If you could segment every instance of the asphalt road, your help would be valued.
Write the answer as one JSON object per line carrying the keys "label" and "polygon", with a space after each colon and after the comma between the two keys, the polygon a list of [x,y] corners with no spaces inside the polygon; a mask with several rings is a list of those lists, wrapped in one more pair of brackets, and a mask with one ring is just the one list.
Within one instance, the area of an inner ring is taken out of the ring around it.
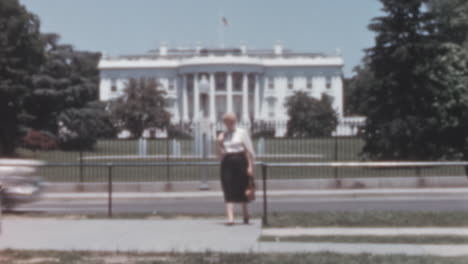
{"label": "asphalt road", "polygon": [[[381,198],[376,197],[366,198],[324,198],[318,199],[310,197],[299,197],[274,197],[269,200],[268,207],[270,212],[306,212],[329,211],[358,211],[369,210],[392,211],[468,211],[468,200],[467,196],[453,197],[403,197]],[[150,199],[117,199],[113,201],[113,213],[155,213],[182,214],[219,215],[224,213],[224,205],[222,199],[216,198]],[[30,212],[69,214],[100,213],[106,213],[108,207],[107,200],[103,199],[99,200],[81,200],[70,199],[66,200],[45,200],[19,206],[14,210],[19,213]],[[252,213],[262,213],[262,200],[260,199],[249,205]]]}

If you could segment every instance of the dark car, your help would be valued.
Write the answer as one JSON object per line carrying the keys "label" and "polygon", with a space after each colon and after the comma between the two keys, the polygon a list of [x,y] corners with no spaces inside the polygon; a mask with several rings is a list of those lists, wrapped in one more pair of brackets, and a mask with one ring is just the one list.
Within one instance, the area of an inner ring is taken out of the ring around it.
{"label": "dark car", "polygon": [[18,204],[32,202],[39,198],[43,190],[43,186],[41,178],[36,176],[37,166],[41,165],[43,162],[32,160],[6,159],[0,159],[0,196],[1,208],[9,210],[13,208]]}

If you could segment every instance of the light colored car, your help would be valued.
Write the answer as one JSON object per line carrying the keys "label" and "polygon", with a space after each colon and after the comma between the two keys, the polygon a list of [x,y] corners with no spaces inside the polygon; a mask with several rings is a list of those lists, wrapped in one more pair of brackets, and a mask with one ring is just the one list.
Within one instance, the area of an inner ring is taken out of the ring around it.
{"label": "light colored car", "polygon": [[10,159],[0,159],[0,188],[1,210],[5,209],[9,210],[13,208],[18,204],[32,202],[39,198],[44,188],[41,178],[34,175],[37,173],[37,166],[43,165],[43,162],[32,160]]}

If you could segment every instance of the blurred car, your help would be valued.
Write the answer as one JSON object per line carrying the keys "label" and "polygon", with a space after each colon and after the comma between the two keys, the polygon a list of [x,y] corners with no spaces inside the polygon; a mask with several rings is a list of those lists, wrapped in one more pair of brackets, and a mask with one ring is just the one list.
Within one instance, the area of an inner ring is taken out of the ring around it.
{"label": "blurred car", "polygon": [[37,166],[43,164],[42,162],[33,160],[7,159],[0,159],[0,194],[1,210],[9,210],[22,203],[27,203],[35,201],[39,198],[44,188],[44,186],[40,177],[35,176],[37,170]]}

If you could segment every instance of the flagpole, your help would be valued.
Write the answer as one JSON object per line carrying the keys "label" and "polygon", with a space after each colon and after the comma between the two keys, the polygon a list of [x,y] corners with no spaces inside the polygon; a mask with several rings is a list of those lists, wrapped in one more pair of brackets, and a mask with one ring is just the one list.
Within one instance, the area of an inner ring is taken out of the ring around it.
{"label": "flagpole", "polygon": [[223,13],[221,7],[219,11],[218,24],[218,39],[220,48],[224,48],[224,31],[223,26],[224,28],[223,21]]}

